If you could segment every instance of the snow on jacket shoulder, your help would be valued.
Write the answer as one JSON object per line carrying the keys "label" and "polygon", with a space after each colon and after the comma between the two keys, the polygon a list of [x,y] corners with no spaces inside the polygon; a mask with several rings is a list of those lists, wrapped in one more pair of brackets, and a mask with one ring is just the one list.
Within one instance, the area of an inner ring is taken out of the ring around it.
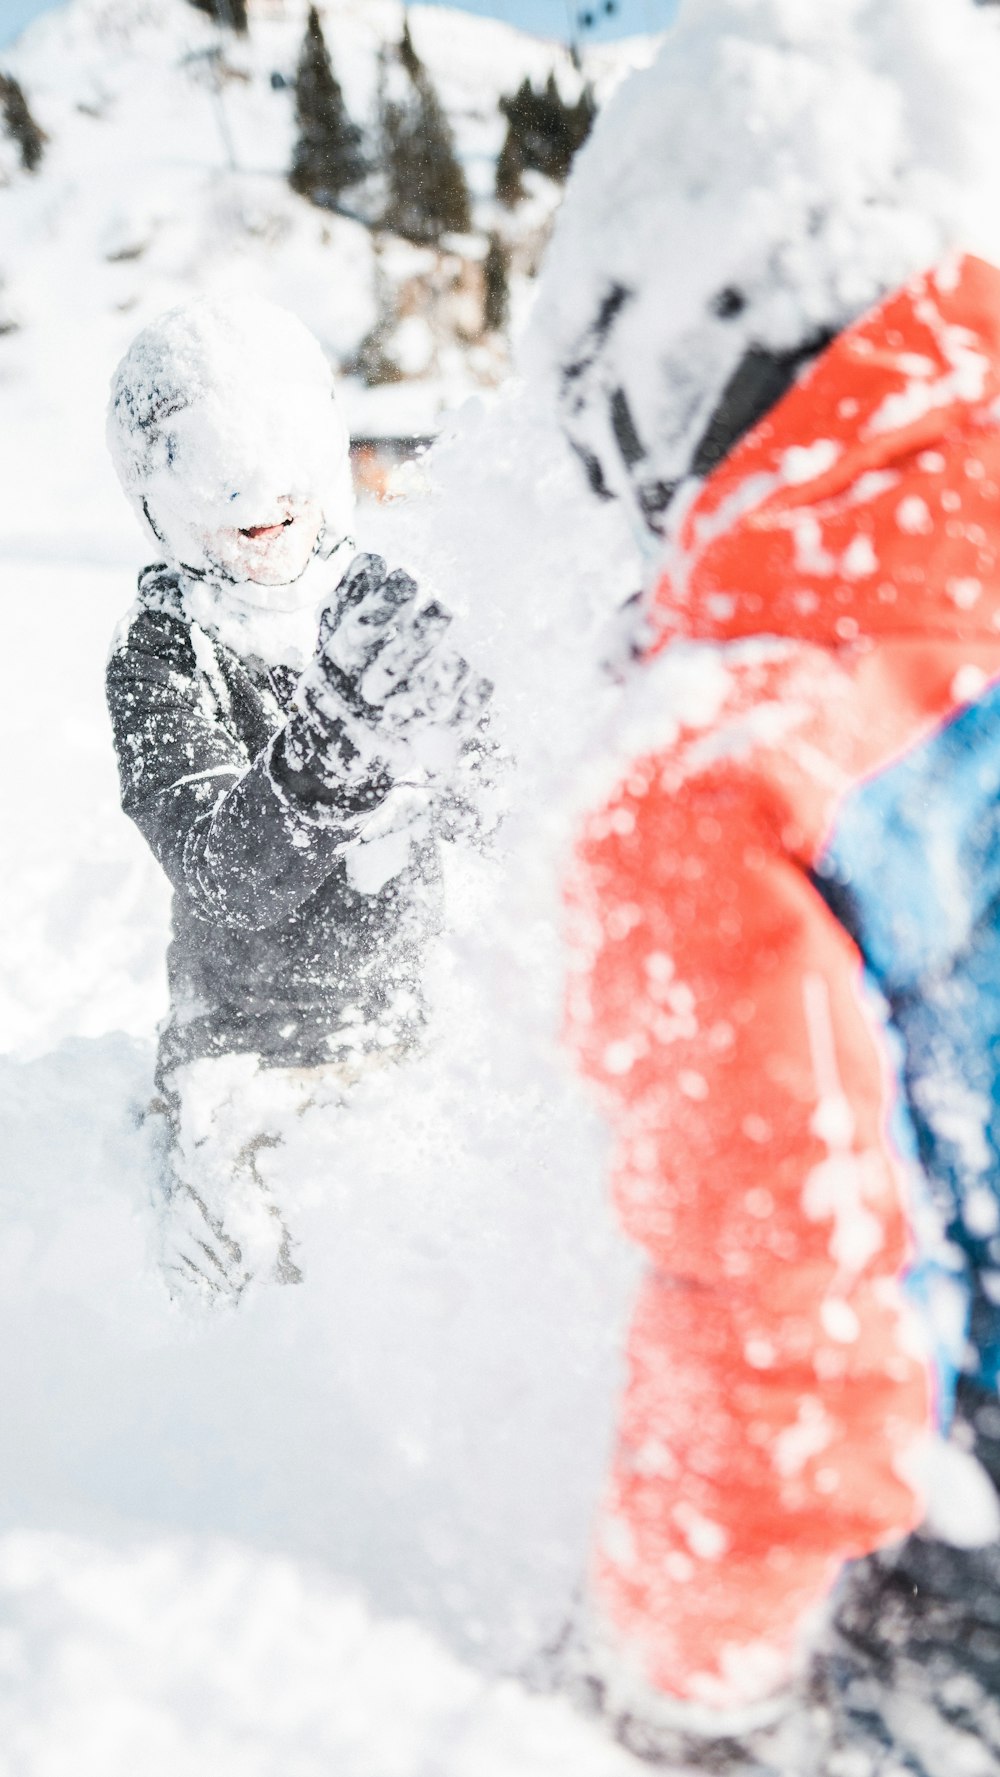
{"label": "snow on jacket shoulder", "polygon": [[345,850],[356,834],[357,807],[339,800],[316,778],[288,769],[282,747],[295,675],[246,661],[187,619],[175,579],[167,570],[147,570],[140,580],[140,596],[112,649],[106,681],[125,811],[140,829],[174,888],[173,937],[169,959],[172,1011],[164,1052],[172,1060],[250,1048],[274,1062],[304,1063],[327,1059],[342,1048],[391,1042],[416,1019],[419,948],[438,918],[437,861],[433,845],[415,849],[409,866],[374,895],[357,893],[348,879]]}

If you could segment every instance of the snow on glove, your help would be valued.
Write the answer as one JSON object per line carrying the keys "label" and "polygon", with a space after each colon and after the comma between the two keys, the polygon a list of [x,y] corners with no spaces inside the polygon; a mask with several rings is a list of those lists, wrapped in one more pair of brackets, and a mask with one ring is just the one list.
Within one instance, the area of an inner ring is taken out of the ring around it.
{"label": "snow on glove", "polygon": [[346,829],[359,827],[385,800],[394,785],[385,760],[372,749],[370,732],[359,725],[349,707],[352,698],[339,698],[323,648],[334,628],[334,612],[348,608],[342,593],[351,575],[347,576],[321,620],[319,652],[298,681],[293,711],[280,739],[281,757],[272,762],[272,775],[280,776],[283,787],[314,808],[326,806]]}
{"label": "snow on glove", "polygon": [[348,771],[384,773],[394,782],[425,786],[451,773],[478,734],[493,685],[474,674],[459,653],[441,646],[452,617],[436,600],[417,608],[417,583],[400,569],[389,573],[382,557],[361,554],[355,560],[321,622],[319,653],[300,683],[299,697],[327,720],[336,752],[332,769],[341,770],[346,749]]}

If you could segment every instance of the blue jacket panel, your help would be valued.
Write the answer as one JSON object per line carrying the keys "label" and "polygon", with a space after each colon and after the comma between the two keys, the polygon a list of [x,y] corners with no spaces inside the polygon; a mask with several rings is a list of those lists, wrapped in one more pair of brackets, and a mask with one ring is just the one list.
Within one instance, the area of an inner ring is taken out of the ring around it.
{"label": "blue jacket panel", "polygon": [[[913,1208],[918,1255],[911,1284],[934,1321],[945,1411],[956,1364],[992,1388],[1000,1381],[1000,684],[996,684],[892,766],[850,793],[840,808],[833,834],[816,871],[817,886],[854,939],[884,1000],[902,1094],[895,1125],[901,1147],[911,1147],[920,1163],[922,1199]],[[953,1304],[955,1278],[963,1282],[964,1326],[957,1326],[955,1308],[941,1305],[946,1284]]]}

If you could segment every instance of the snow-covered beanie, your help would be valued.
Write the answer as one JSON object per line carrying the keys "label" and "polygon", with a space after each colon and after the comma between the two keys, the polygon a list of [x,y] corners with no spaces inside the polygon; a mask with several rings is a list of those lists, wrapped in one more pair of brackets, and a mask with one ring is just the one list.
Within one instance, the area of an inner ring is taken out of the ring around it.
{"label": "snow-covered beanie", "polygon": [[1000,135],[995,118],[1000,81],[1000,30],[971,0],[687,0],[654,65],[625,82],[606,107],[575,167],[555,230],[521,360],[528,377],[553,381],[568,434],[597,492],[627,497],[640,539],[654,550],[678,481],[711,468],[723,448],[779,396],[801,363],[881,296],[959,248],[1000,259]]}
{"label": "snow-covered beanie", "polygon": [[354,507],[347,431],[335,394],[331,368],[318,342],[293,314],[259,298],[233,295],[222,299],[198,298],[159,317],[136,336],[113,376],[106,435],[117,472],[135,511],[173,562],[196,574],[218,575],[205,542],[216,531],[265,523],[279,496],[316,499],[323,513],[326,554],[350,534]]}

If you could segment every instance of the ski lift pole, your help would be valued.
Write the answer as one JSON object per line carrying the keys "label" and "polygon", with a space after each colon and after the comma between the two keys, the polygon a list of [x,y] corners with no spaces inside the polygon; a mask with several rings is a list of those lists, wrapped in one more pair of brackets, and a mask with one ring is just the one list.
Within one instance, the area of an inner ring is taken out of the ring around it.
{"label": "ski lift pole", "polygon": [[575,0],[564,0],[567,23],[567,44],[573,66],[579,69],[580,63],[580,52],[578,36],[579,20],[579,11]]}
{"label": "ski lift pole", "polygon": [[233,141],[223,100],[221,66],[223,54],[222,39],[218,43],[202,50],[189,51],[183,59],[185,63],[205,62],[208,66],[210,77],[210,90],[228,170],[235,173],[239,170]]}
{"label": "ski lift pole", "polygon": [[[219,127],[230,172],[238,171],[234,144],[226,112],[222,90],[223,83],[222,66],[224,50],[221,37],[211,56],[213,76],[212,87]],[[220,4],[229,11],[228,0],[220,0]]]}

